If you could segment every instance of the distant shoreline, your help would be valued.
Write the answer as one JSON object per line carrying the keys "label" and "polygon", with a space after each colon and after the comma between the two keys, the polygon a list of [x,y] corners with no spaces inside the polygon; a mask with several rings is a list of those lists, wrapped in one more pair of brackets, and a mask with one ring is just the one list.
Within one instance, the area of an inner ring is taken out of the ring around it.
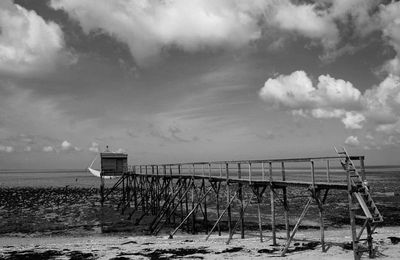
{"label": "distant shoreline", "polygon": [[85,168],[83,169],[31,169],[33,170],[27,169],[0,169],[0,174],[3,173],[54,173],[77,172],[85,172],[88,170]]}
{"label": "distant shoreline", "polygon": [[[86,172],[88,168],[85,168],[81,169],[0,169],[0,174],[3,173],[59,173],[72,172]],[[370,170],[400,170],[400,165],[366,165],[365,168],[367,171]],[[306,169],[310,169],[307,167],[295,167],[297,168],[292,168],[295,169],[299,170]],[[339,167],[331,167],[331,170],[342,170],[342,168],[338,166]],[[290,167],[286,169],[288,170],[292,169]]]}

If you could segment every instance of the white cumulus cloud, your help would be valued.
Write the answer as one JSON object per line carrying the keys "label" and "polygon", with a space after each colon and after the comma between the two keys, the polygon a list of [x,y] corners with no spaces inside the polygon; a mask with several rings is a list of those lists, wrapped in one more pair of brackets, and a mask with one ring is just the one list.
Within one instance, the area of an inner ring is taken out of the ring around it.
{"label": "white cumulus cloud", "polygon": [[393,136],[390,141],[383,141],[388,144],[393,144],[400,136],[400,77],[392,74],[388,75],[381,83],[366,90],[363,94],[349,82],[339,79],[335,79],[328,75],[322,75],[318,77],[318,82],[315,87],[310,77],[303,71],[296,71],[288,75],[280,75],[274,78],[269,78],[259,92],[260,97],[266,102],[282,110],[289,111],[295,116],[310,117],[324,119],[335,118],[340,119],[346,129],[361,130],[367,125],[369,131],[375,134],[387,135],[385,136],[380,136],[379,140],[387,140],[389,136]]}
{"label": "white cumulus cloud", "polygon": [[42,151],[45,152],[53,152],[54,150],[55,149],[51,146],[47,146],[43,147]]}
{"label": "white cumulus cloud", "polygon": [[14,151],[14,147],[6,145],[0,145],[0,152],[12,153]]}
{"label": "white cumulus cloud", "polygon": [[383,66],[383,67],[388,73],[400,75],[400,14],[400,2],[392,2],[388,4],[380,6],[380,14],[379,12],[381,31],[382,29],[383,36],[396,52],[396,56],[392,59],[387,61]]}
{"label": "white cumulus cloud", "polygon": [[345,143],[346,145],[353,146],[358,146],[360,143],[357,136],[350,136],[346,138]]}
{"label": "white cumulus cloud", "polygon": [[29,11],[22,7],[14,3],[10,0],[4,0],[0,2],[0,26],[1,30],[0,37],[0,72],[20,74],[45,71],[51,69],[64,45],[63,34],[59,26],[51,21],[47,22],[34,11]]}
{"label": "white cumulus cloud", "polygon": [[74,146],[69,142],[66,140],[64,140],[61,144],[61,150],[64,151],[79,151],[82,150],[78,147]]}
{"label": "white cumulus cloud", "polygon": [[194,0],[190,1],[182,0],[159,1],[143,0],[139,1],[117,0],[112,1],[104,0],[52,0],[51,5],[54,9],[66,11],[71,17],[79,22],[84,32],[88,33],[92,31],[102,31],[114,37],[121,42],[127,44],[133,56],[138,63],[144,63],[160,54],[163,49],[171,47],[177,47],[186,51],[193,52],[209,47],[215,48],[226,47],[236,48],[244,45],[255,39],[259,38],[261,34],[259,23],[262,12],[262,1],[231,0]]}
{"label": "white cumulus cloud", "polygon": [[326,48],[331,48],[335,47],[339,40],[339,31],[333,19],[326,10],[318,8],[317,4],[300,4],[298,5],[294,4],[290,1],[282,1],[277,6],[271,20],[277,27],[283,30],[295,32],[303,36],[313,39],[319,39]]}
{"label": "white cumulus cloud", "polygon": [[89,151],[95,153],[99,153],[99,144],[95,142],[92,142],[91,145],[91,147],[89,147]]}
{"label": "white cumulus cloud", "polygon": [[361,128],[361,124],[364,120],[363,116],[353,111],[361,108],[361,92],[357,89],[349,82],[339,79],[335,79],[328,75],[323,75],[319,76],[317,85],[315,87],[312,81],[304,71],[296,71],[289,75],[280,75],[275,78],[271,78],[266,81],[263,88],[259,92],[260,97],[265,101],[286,110],[291,110],[293,114],[297,115],[310,116],[317,118],[341,118],[347,128]]}

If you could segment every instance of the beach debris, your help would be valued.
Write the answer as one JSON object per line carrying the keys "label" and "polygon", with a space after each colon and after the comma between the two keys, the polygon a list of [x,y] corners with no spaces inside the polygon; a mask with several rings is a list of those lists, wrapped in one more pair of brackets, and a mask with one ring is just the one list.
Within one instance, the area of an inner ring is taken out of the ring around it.
{"label": "beach debris", "polygon": [[231,247],[233,248],[228,248],[220,252],[216,252],[216,254],[229,253],[233,253],[238,252],[244,249],[242,248],[244,247]]}
{"label": "beach debris", "polygon": [[[207,247],[202,247],[198,248],[187,248],[165,249],[157,249],[151,252],[143,252],[144,250],[142,252],[132,253],[121,253],[117,255],[117,257],[133,255],[138,256],[142,256],[147,257],[152,260],[161,259],[167,259],[180,258],[194,255],[199,254],[206,254],[211,253],[205,248]],[[204,257],[198,256],[195,257],[198,258],[202,258]]]}
{"label": "beach debris", "polygon": [[281,251],[277,248],[274,248],[270,249],[264,248],[266,249],[261,249],[256,252],[261,253],[267,253],[271,254],[277,251]]}
{"label": "beach debris", "polygon": [[122,245],[133,244],[137,244],[137,242],[132,240],[133,241],[128,241],[121,244]]}
{"label": "beach debris", "polygon": [[392,236],[388,237],[391,241],[392,244],[398,244],[400,242],[400,238],[398,237],[397,237]]}
{"label": "beach debris", "polygon": [[353,250],[353,246],[352,242],[347,242],[342,244],[342,248],[346,250]]}

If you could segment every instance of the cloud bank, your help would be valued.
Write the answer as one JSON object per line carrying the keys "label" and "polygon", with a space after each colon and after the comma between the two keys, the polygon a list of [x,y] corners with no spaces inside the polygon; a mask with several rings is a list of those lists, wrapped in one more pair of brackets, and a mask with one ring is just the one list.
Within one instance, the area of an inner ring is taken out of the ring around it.
{"label": "cloud bank", "polygon": [[127,45],[136,61],[141,64],[159,55],[164,48],[177,47],[185,51],[194,52],[208,47],[217,48],[235,48],[240,47],[255,39],[259,38],[261,34],[261,29],[258,24],[257,16],[261,15],[262,11],[261,6],[262,1],[251,2],[242,0],[231,1],[225,0],[218,1],[204,0],[187,1],[183,0],[165,1],[155,1],[149,0],[137,1],[117,0],[113,1],[101,0],[51,0],[51,7],[58,10],[63,10],[79,22],[84,32],[88,33],[92,31],[102,31],[114,37]]}
{"label": "cloud bank", "polygon": [[[354,36],[364,36],[376,29],[376,11],[380,2],[372,0],[356,0],[352,1],[334,0],[329,0],[313,3],[302,2],[298,3],[288,0],[257,0],[253,1],[241,0],[195,0],[191,1],[179,0],[160,1],[154,0],[131,1],[125,0],[108,1],[104,0],[52,0],[50,4],[53,9],[65,11],[72,18],[78,21],[85,33],[94,32],[103,32],[126,44],[138,64],[146,63],[150,59],[157,57],[164,51],[170,48],[177,48],[191,53],[209,48],[239,48],[264,37],[276,37],[278,40],[291,34],[294,39],[299,36],[309,39],[314,43],[322,46],[325,52],[335,52],[343,37],[341,30],[343,24],[347,24],[354,28]],[[342,54],[351,49],[347,47],[340,50]],[[273,36],[270,31],[279,32]],[[330,54],[331,58],[337,55]]]}
{"label": "cloud bank", "polygon": [[[274,78],[269,78],[259,92],[259,96],[266,102],[282,110],[289,111],[296,116],[302,116],[322,119],[335,118],[340,119],[346,128],[351,129],[362,129],[366,125],[375,132],[379,132],[384,133],[390,136],[400,136],[400,77],[395,75],[390,74],[378,85],[366,90],[363,94],[349,82],[326,75],[319,76],[316,84],[314,84],[309,76],[303,71],[296,71],[288,75],[280,75]],[[347,140],[353,144],[355,144],[354,138]]]}

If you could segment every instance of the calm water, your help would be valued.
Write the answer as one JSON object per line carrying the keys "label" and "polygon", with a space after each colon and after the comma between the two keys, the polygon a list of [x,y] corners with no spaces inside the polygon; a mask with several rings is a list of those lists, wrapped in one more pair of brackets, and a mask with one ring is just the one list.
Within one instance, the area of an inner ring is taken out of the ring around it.
{"label": "calm water", "polygon": [[94,176],[88,172],[83,170],[81,171],[68,171],[57,170],[53,171],[48,171],[44,172],[36,171],[36,172],[0,171],[0,187],[15,187],[20,186],[41,187],[64,187],[68,185],[75,187],[84,187],[88,188],[95,187],[99,187],[100,183],[100,179]]}
{"label": "calm water", "polygon": [[[66,187],[64,186],[92,188],[93,187],[99,187],[100,183],[100,179],[94,176],[86,170],[56,170],[36,171],[32,172],[26,171],[10,171],[0,170],[0,187]],[[366,168],[367,178],[372,182],[388,181],[394,184],[400,184],[400,166],[370,166]],[[345,180],[345,175],[343,171],[338,169],[333,170],[332,179],[338,178]],[[295,172],[287,168],[287,179],[299,179]],[[115,184],[116,179],[113,180],[106,180],[106,184],[107,186]],[[322,170],[320,173],[316,173],[317,180],[319,174],[322,179],[325,175]],[[261,173],[257,174],[255,170],[254,176],[259,175],[261,176]]]}

